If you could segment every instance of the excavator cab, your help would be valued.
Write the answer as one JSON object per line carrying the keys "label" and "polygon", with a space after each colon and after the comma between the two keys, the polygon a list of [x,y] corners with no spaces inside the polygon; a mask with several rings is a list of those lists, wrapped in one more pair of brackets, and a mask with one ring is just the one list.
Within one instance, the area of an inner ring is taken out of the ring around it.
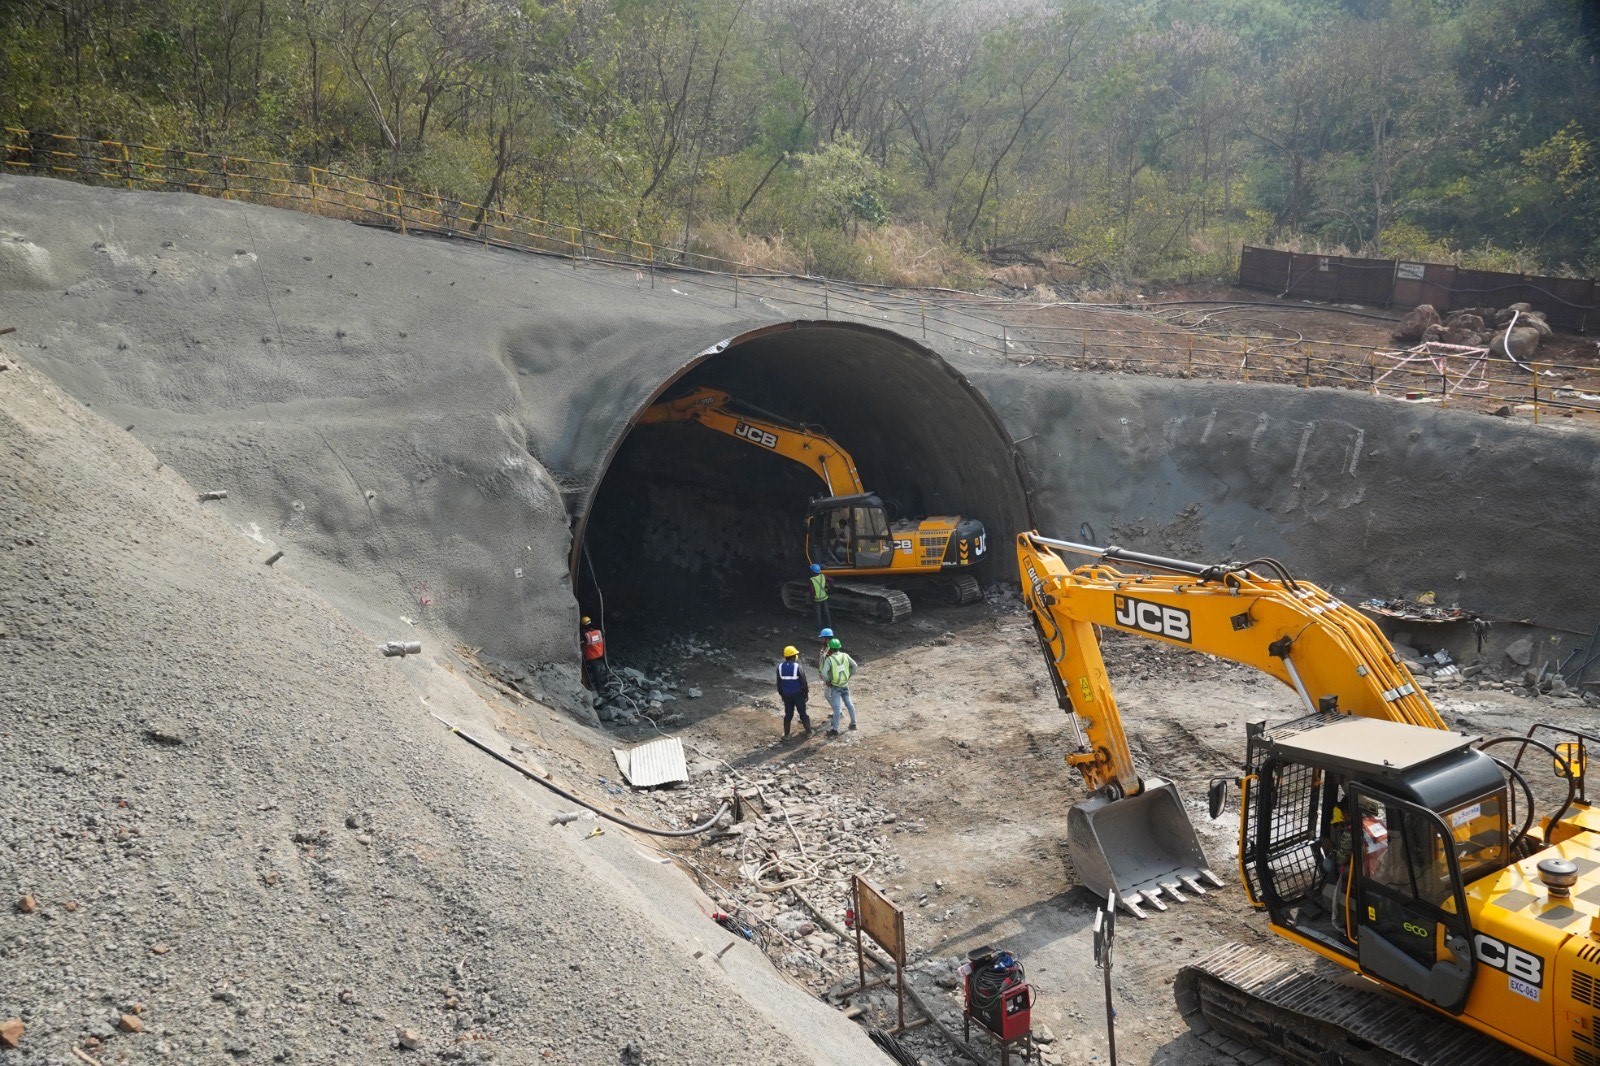
{"label": "excavator cab", "polygon": [[810,559],[828,571],[843,569],[883,569],[891,566],[895,547],[886,510],[880,498],[872,494],[855,494],[847,496],[825,497],[813,500],[809,509],[807,523],[808,552]]}
{"label": "excavator cab", "polygon": [[1276,727],[1253,727],[1245,816],[1243,866],[1253,901],[1265,907],[1274,926],[1348,958],[1360,972],[1456,1015],[1465,1008],[1475,978],[1473,929],[1467,887],[1511,862],[1507,781],[1498,762],[1473,746],[1478,738],[1399,723],[1322,714]]}

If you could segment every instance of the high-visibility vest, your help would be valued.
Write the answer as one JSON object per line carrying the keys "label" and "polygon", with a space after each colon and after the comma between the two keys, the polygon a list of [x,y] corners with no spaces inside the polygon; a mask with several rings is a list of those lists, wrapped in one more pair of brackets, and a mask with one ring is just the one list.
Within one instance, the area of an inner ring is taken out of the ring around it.
{"label": "high-visibility vest", "polygon": [[823,674],[828,684],[836,688],[847,688],[855,666],[854,661],[841,649],[830,654],[823,662]]}
{"label": "high-visibility vest", "polygon": [[787,695],[792,695],[801,691],[802,685],[802,672],[803,668],[800,663],[786,661],[779,664],[777,668],[778,687],[780,692]]}
{"label": "high-visibility vest", "polygon": [[812,575],[810,579],[813,590],[814,601],[820,602],[828,599],[827,584],[827,577],[823,574]]}
{"label": "high-visibility vest", "polygon": [[583,631],[581,637],[583,648],[583,656],[586,661],[590,661],[604,657],[605,652],[604,639],[601,631],[597,628],[591,628]]}

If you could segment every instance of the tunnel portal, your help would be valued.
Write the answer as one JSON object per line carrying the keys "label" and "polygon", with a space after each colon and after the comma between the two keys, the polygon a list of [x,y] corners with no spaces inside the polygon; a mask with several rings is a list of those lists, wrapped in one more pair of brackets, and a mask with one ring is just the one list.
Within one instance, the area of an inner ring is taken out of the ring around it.
{"label": "tunnel portal", "polygon": [[[987,560],[976,572],[980,581],[1014,580],[1011,540],[1031,524],[1024,473],[1001,423],[982,396],[937,354],[890,331],[838,322],[797,322],[736,337],[697,357],[657,390],[650,403],[702,386],[723,390],[739,401],[818,429],[852,453],[864,484],[883,499],[893,517],[961,515],[983,520],[988,532]],[[804,522],[809,499],[827,494],[823,482],[806,467],[697,424],[631,425],[615,445],[574,529],[573,584],[585,614],[603,613],[613,633],[646,628],[698,606],[736,601],[777,606],[779,584],[805,573]]]}

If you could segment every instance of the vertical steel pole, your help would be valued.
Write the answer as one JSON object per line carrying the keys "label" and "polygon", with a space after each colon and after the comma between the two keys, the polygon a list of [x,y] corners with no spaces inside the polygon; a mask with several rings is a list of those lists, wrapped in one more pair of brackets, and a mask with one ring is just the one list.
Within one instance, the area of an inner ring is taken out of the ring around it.
{"label": "vertical steel pole", "polygon": [[1115,892],[1111,891],[1103,908],[1096,913],[1093,927],[1095,960],[1103,975],[1105,1010],[1109,1048],[1110,1064],[1116,1066],[1117,1060],[1115,1033],[1115,1013],[1112,988],[1112,961],[1115,930]]}

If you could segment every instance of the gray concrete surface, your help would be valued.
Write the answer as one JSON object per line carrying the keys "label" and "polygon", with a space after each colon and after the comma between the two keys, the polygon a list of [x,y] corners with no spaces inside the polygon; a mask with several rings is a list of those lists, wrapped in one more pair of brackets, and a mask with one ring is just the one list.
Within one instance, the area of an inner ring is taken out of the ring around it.
{"label": "gray concrete surface", "polygon": [[[1010,577],[1008,538],[1026,524],[1069,535],[1087,521],[1101,540],[1207,558],[1278,555],[1304,576],[1354,597],[1436,593],[1440,601],[1586,634],[1594,623],[1594,566],[1585,543],[1600,510],[1593,435],[1570,427],[1521,425],[1347,393],[1018,368],[973,347],[935,353],[887,331],[753,314],[630,271],[413,238],[285,212],[201,198],[87,188],[50,179],[0,177],[0,279],[16,347],[71,392],[132,431],[198,484],[231,489],[230,512],[291,548],[288,563],[318,568],[318,581],[379,624],[405,617],[506,658],[572,663],[571,527],[606,511],[602,474],[610,476],[613,525],[589,532],[602,585],[625,588],[640,567],[677,592],[693,592],[730,559],[743,582],[777,582],[794,554],[805,475],[758,465],[730,441],[694,442],[692,427],[653,428],[628,436],[628,418],[683,373],[825,426],[854,451],[870,483],[912,512],[962,511],[989,522],[997,577]],[[750,550],[794,529],[779,561]]]}

